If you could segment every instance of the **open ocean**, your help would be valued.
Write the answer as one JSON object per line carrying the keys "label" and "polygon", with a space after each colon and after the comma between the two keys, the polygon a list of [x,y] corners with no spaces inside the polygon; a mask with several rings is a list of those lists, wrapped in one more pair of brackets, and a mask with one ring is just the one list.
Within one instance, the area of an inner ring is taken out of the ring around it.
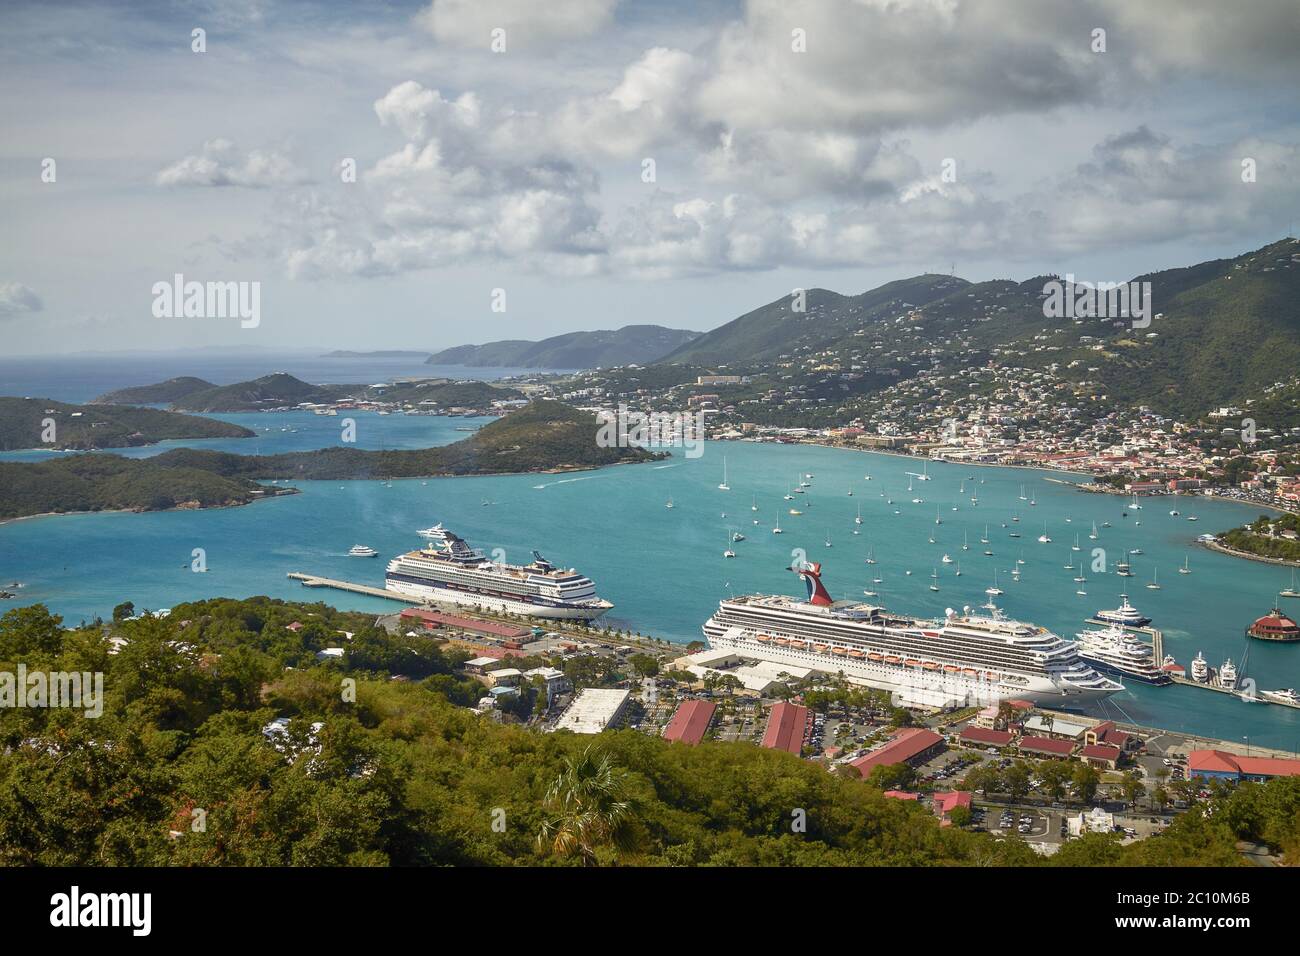
{"label": "open ocean", "polygon": [[[788,569],[797,548],[824,565],[824,579],[835,598],[862,597],[874,572],[884,578],[877,600],[899,611],[939,615],[947,608],[981,605],[996,569],[1005,611],[1071,638],[1097,609],[1118,607],[1121,590],[1164,631],[1165,649],[1186,665],[1199,649],[1214,667],[1230,656],[1261,689],[1300,686],[1300,647],[1246,641],[1243,629],[1272,606],[1278,590],[1290,584],[1290,570],[1215,554],[1196,545],[1195,536],[1239,524],[1257,515],[1250,505],[1196,498],[1146,499],[1142,510],[1124,517],[1126,498],[1083,493],[1046,479],[1048,472],[929,463],[930,480],[906,487],[919,462],[895,456],[821,447],[709,442],[702,457],[568,474],[393,481],[293,482],[304,493],[223,510],[46,517],[0,525],[0,583],[24,582],[17,604],[44,602],[72,623],[109,613],[123,599],[152,610],[203,596],[269,595],[377,611],[399,606],[380,599],[300,586],[285,575],[298,570],[381,586],[387,557],[420,544],[414,530],[441,521],[489,553],[499,547],[516,563],[537,549],[557,564],[576,567],[595,578],[601,595],[615,603],[609,622],[675,641],[690,642],[722,596],[758,591],[802,594],[802,585]],[[1291,750],[1300,750],[1300,711],[1191,688],[1132,685],[1093,712],[1144,724]],[[224,376],[198,365],[102,370],[76,378],[61,361],[49,360],[61,372],[43,379],[0,362],[0,382],[26,381],[20,392],[76,402],[112,388],[186,374],[233,381],[274,370],[259,359]],[[322,447],[337,440],[340,419],[296,412],[214,416],[254,427],[257,439],[177,443],[250,452]],[[456,441],[481,420],[357,414],[360,447],[415,448]],[[1125,551],[1140,547],[1131,578],[1089,573],[1084,598],[1064,564],[1104,547],[1109,568]],[[342,363],[335,381],[382,380],[400,373],[357,375],[346,359]],[[786,503],[783,494],[804,473],[814,474],[808,493]],[[729,527],[745,533],[734,560],[723,559]],[[209,572],[190,572],[191,550],[205,548]],[[378,560],[347,557],[355,543],[378,549]],[[945,553],[960,561],[961,577],[940,560]],[[719,491],[725,453],[731,492]],[[1009,571],[1023,555],[1021,579],[1013,581]],[[994,556],[982,555],[986,524]],[[1162,590],[1145,589],[1157,568]],[[939,575],[940,592],[929,592],[932,570]],[[1045,522],[1053,542],[1037,543]],[[1018,499],[1022,484],[1037,506]],[[1100,528],[1098,541],[1087,538],[1094,521]],[[778,514],[785,534],[770,532]],[[1193,574],[1176,573],[1188,558]],[[853,535],[859,505],[864,523]],[[864,564],[871,547],[879,564]]]}

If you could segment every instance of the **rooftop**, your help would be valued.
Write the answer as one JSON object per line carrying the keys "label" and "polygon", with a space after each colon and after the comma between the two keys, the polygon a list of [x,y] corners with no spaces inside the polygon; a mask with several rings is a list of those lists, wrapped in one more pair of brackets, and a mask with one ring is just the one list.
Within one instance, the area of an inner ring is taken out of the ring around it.
{"label": "rooftop", "polygon": [[670,741],[678,741],[693,745],[702,741],[713,718],[716,708],[712,702],[700,700],[687,700],[680,705],[663,732],[663,737]]}

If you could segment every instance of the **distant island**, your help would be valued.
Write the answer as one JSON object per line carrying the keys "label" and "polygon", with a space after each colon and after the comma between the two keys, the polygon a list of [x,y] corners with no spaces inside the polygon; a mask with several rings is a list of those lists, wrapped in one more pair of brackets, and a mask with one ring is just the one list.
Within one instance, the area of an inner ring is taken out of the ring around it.
{"label": "distant island", "polygon": [[235,424],[158,409],[110,405],[81,406],[42,398],[0,397],[0,450],[8,451],[40,448],[54,450],[86,450],[146,446],[165,440],[253,437],[255,433]]}
{"label": "distant island", "polygon": [[423,360],[431,354],[427,351],[395,350],[361,351],[336,350],[324,354],[320,357],[329,358],[406,358]]}
{"label": "distant island", "polygon": [[548,369],[582,369],[654,362],[699,337],[701,333],[652,325],[631,325],[615,330],[601,330],[567,333],[538,341],[506,340],[479,345],[462,345],[430,355],[425,364]]}
{"label": "distant island", "polygon": [[457,381],[444,378],[394,383],[313,385],[284,372],[276,372],[253,380],[221,386],[193,377],[175,378],[156,384],[120,389],[95,398],[92,404],[149,404],[168,403],[173,410],[197,412],[243,412],[290,408],[305,405],[329,405],[345,402],[375,402],[396,405],[420,406],[429,411],[452,409],[487,409],[495,402],[521,399],[523,393],[516,389],[475,381]]}
{"label": "distant island", "polygon": [[0,487],[7,489],[0,501],[0,520],[44,514],[108,510],[144,511],[241,505],[270,495],[294,493],[295,489],[268,488],[257,482],[272,479],[334,480],[456,476],[584,470],[622,463],[655,460],[666,456],[636,448],[601,447],[596,443],[597,417],[556,401],[537,401],[487,425],[462,441],[437,448],[395,451],[369,451],[343,446],[265,456],[248,456],[182,447],[142,461],[104,454],[77,456],[33,463],[0,462]]}

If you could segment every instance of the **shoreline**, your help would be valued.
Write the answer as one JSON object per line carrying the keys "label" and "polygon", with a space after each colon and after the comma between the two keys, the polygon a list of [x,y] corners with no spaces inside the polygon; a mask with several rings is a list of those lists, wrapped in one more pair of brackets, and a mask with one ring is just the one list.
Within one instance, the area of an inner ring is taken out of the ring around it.
{"label": "shoreline", "polygon": [[1295,568],[1300,568],[1300,561],[1293,561],[1281,558],[1277,558],[1246,552],[1231,548],[1216,541],[1199,542],[1208,549],[1229,556],[1236,557],[1258,562]]}

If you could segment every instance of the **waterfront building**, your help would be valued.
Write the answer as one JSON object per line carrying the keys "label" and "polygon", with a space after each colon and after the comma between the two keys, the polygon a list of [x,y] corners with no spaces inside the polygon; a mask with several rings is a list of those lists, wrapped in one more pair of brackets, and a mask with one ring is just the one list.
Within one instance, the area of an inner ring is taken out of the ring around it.
{"label": "waterfront building", "polygon": [[1069,757],[1073,752],[1075,746],[1074,741],[1032,736],[1024,736],[1019,739],[1018,748],[1022,754],[1041,757]]}
{"label": "waterfront building", "polygon": [[967,726],[960,735],[960,741],[964,744],[973,746],[1002,748],[1010,745],[1015,736],[1011,732],[976,726]]}
{"label": "waterfront building", "polygon": [[1244,756],[1214,749],[1192,750],[1188,755],[1188,777],[1206,780],[1215,780],[1264,782],[1277,777],[1300,776],[1300,760],[1283,758]]}

